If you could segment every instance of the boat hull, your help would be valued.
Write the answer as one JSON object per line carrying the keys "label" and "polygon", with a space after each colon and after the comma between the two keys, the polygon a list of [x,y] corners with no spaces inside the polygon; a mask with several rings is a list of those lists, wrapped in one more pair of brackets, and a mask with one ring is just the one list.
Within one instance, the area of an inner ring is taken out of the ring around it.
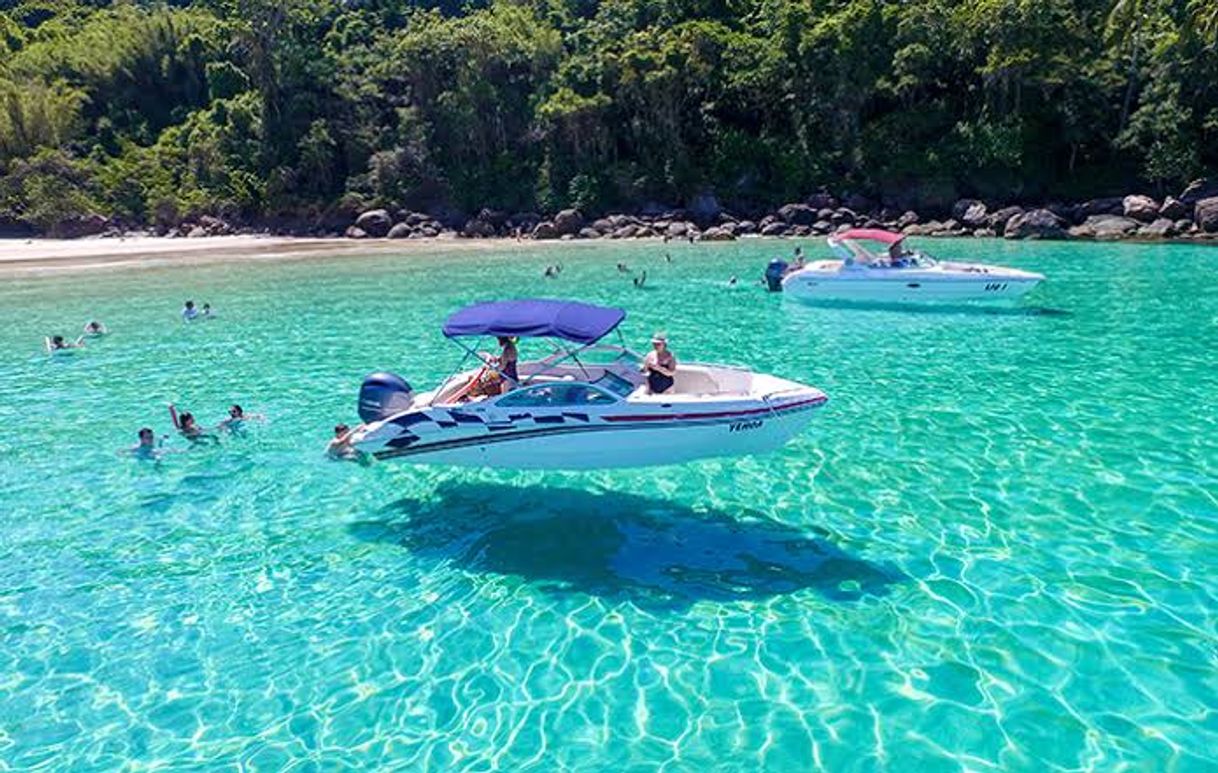
{"label": "boat hull", "polygon": [[1000,303],[1017,301],[1045,280],[1041,274],[1004,267],[972,263],[943,262],[931,267],[879,267],[864,265],[845,266],[841,261],[821,261],[785,276],[782,285],[783,291],[794,298],[809,301],[889,303]]}
{"label": "boat hull", "polygon": [[476,421],[477,411],[456,411],[460,423],[428,433],[427,428],[455,411],[441,408],[427,409],[396,421],[411,421],[411,437],[393,436],[393,429],[374,428],[356,445],[380,459],[390,459],[411,463],[511,469],[583,470],[651,466],[681,463],[709,457],[765,453],[778,449],[808,425],[816,409],[828,400],[821,392],[812,393],[763,405],[755,401],[716,408],[660,404],[642,413],[622,414],[620,407],[601,415],[574,412],[542,413],[510,419],[488,415]]}

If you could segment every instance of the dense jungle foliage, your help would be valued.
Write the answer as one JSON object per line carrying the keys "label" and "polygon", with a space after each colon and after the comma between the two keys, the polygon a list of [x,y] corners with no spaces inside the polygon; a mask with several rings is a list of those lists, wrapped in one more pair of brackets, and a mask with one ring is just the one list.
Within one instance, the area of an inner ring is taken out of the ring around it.
{"label": "dense jungle foliage", "polygon": [[94,0],[9,0],[0,21],[0,218],[41,226],[90,211],[136,223],[172,222],[205,213],[245,220],[375,205],[551,211],[569,205],[594,211],[652,201],[675,205],[708,190],[733,207],[773,204],[823,187],[878,196],[895,206],[943,207],[962,194],[1009,202],[1169,189],[1218,166],[1218,0],[470,0],[202,0],[155,3]]}

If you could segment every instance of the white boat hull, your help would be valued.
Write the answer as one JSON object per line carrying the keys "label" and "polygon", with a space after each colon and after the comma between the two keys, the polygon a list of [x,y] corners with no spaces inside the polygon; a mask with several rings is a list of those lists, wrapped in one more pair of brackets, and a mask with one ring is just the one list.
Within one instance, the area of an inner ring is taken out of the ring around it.
{"label": "white boat hull", "polygon": [[937,303],[1014,302],[1034,289],[1044,278],[1039,274],[984,265],[939,264],[947,268],[914,269],[857,267],[843,269],[837,261],[826,261],[789,274],[783,281],[783,292],[794,298],[807,301],[870,302],[881,303]]}
{"label": "white boat hull", "polygon": [[782,381],[797,388],[784,387],[779,394],[710,400],[655,396],[601,406],[512,409],[489,403],[424,407],[369,424],[355,432],[354,447],[379,459],[394,459],[410,463],[499,468],[584,470],[675,464],[709,457],[764,453],[776,450],[805,428],[827,397],[817,389]]}

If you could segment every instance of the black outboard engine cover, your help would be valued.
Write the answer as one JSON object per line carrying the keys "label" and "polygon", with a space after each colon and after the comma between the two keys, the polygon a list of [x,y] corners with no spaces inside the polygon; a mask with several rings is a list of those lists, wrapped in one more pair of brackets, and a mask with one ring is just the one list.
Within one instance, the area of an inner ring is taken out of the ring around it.
{"label": "black outboard engine cover", "polygon": [[413,400],[413,393],[410,385],[401,377],[395,374],[386,372],[376,372],[365,377],[360,389],[358,403],[358,413],[363,422],[370,422],[379,420],[408,408]]}
{"label": "black outboard engine cover", "polygon": [[773,259],[768,264],[765,271],[765,278],[768,290],[771,292],[782,292],[782,279],[788,268],[788,263],[780,259]]}

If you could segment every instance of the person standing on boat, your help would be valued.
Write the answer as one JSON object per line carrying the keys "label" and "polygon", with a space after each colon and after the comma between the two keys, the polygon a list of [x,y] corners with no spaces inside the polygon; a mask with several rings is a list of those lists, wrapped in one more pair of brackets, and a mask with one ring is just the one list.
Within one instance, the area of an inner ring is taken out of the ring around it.
{"label": "person standing on boat", "polygon": [[518,351],[514,340],[510,337],[499,336],[497,341],[501,347],[501,352],[498,358],[498,367],[503,379],[500,386],[501,394],[505,394],[518,386]]}
{"label": "person standing on boat", "polygon": [[652,339],[653,350],[645,356],[642,368],[646,374],[648,390],[649,394],[662,394],[670,390],[674,384],[677,365],[676,357],[668,350],[666,334],[658,331]]}

